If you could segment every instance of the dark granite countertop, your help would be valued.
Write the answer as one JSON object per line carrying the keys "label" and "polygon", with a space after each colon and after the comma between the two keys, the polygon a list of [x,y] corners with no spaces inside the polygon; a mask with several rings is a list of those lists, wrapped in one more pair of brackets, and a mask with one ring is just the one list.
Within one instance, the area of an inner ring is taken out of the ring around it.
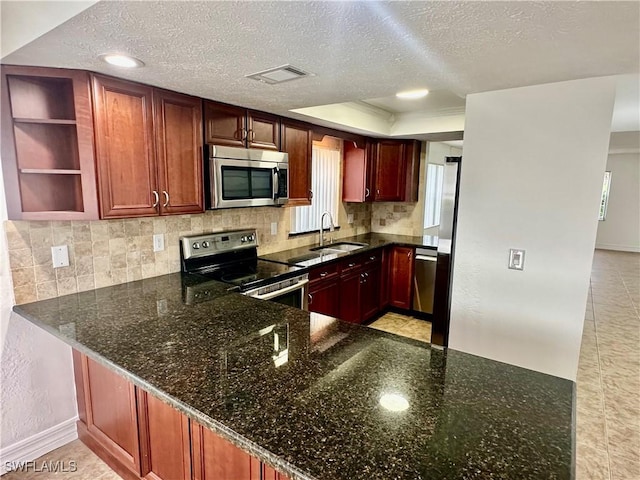
{"label": "dark granite countertop", "polygon": [[[452,350],[442,351],[423,343],[227,291],[227,286],[211,281],[209,301],[185,305],[183,291],[188,285],[179,273],[13,307],[16,312],[125,377],[294,479],[340,480],[441,479],[572,479],[574,475],[573,382]],[[394,394],[407,401],[405,411],[390,411],[380,404],[384,394]],[[274,351],[275,333],[280,347]]]}
{"label": "dark granite countertop", "polygon": [[[311,267],[332,262],[350,255],[354,255],[366,252],[381,247],[392,245],[415,247],[420,247],[435,250],[438,245],[438,237],[429,235],[417,236],[411,236],[377,233],[368,233],[350,237],[335,239],[334,243],[339,243],[343,242],[367,244],[363,248],[349,252],[338,253],[333,253],[315,258],[306,258],[309,254],[313,253],[310,249],[315,246],[306,246],[282,251],[260,256],[261,259],[306,267]],[[331,243],[326,243],[325,248],[331,248]]]}

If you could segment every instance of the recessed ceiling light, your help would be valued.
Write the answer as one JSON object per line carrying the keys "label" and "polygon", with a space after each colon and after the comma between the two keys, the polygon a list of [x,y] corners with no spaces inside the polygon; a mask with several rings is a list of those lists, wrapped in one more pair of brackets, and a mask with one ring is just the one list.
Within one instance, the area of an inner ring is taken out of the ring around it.
{"label": "recessed ceiling light", "polygon": [[418,89],[420,90],[415,90],[400,92],[396,94],[397,99],[398,98],[405,99],[417,99],[425,97],[429,92],[429,90],[425,89]]}
{"label": "recessed ceiling light", "polygon": [[407,410],[409,407],[409,403],[405,397],[399,394],[395,393],[386,393],[381,396],[379,402],[382,407],[390,411],[395,412],[399,412]]}
{"label": "recessed ceiling light", "polygon": [[136,58],[127,55],[119,54],[102,54],[99,58],[109,64],[120,67],[129,68],[141,67],[145,65],[142,61]]}

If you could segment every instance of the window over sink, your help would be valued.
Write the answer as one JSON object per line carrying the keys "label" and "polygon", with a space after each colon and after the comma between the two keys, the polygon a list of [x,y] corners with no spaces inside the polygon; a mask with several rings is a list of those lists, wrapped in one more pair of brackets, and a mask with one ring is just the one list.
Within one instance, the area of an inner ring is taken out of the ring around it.
{"label": "window over sink", "polygon": [[[340,177],[341,165],[341,150],[322,146],[314,144],[312,148],[312,189],[313,195],[310,206],[295,207],[291,209],[291,225],[290,234],[295,234],[319,231],[321,216],[324,211],[329,211],[337,228],[341,181]],[[329,227],[328,220],[325,220],[325,228]]]}

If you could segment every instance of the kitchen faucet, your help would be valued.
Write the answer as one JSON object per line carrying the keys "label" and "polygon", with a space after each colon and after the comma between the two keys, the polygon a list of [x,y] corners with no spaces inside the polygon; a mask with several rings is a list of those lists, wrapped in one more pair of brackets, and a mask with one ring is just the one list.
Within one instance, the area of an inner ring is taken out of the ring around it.
{"label": "kitchen faucet", "polygon": [[[322,247],[324,244],[324,219],[327,214],[329,216],[330,224],[330,232],[334,232],[334,225],[332,216],[330,212],[328,211],[324,211],[321,216],[320,227],[320,236],[319,245]],[[331,235],[330,242],[331,243],[333,243],[333,238]]]}

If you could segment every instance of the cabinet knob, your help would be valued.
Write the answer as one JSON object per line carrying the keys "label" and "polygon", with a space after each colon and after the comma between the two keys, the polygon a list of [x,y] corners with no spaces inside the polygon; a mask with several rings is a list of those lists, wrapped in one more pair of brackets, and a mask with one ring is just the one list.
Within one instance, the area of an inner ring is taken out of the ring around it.
{"label": "cabinet knob", "polygon": [[309,200],[312,200],[313,198],[313,191],[309,190],[309,197],[308,195]]}
{"label": "cabinet knob", "polygon": [[371,256],[368,258],[372,261],[376,260],[376,256]]}
{"label": "cabinet knob", "polygon": [[166,207],[169,205],[170,198],[169,195],[167,191],[163,190],[162,192],[165,197],[165,203],[161,206]]}
{"label": "cabinet knob", "polygon": [[326,277],[328,273],[326,272],[322,272],[321,274],[320,272],[320,277]]}
{"label": "cabinet knob", "polygon": [[156,208],[158,206],[159,202],[159,196],[158,192],[154,190],[152,193],[154,197],[154,202],[152,206],[154,208]]}
{"label": "cabinet knob", "polygon": [[349,263],[348,266],[350,268],[355,266],[357,264],[355,263]]}
{"label": "cabinet knob", "polygon": [[369,188],[365,188],[365,198],[368,198],[370,195],[370,190]]}
{"label": "cabinet knob", "polygon": [[407,258],[411,258],[412,257],[412,253],[414,252],[410,251],[409,251],[407,255],[409,257]]}
{"label": "cabinet knob", "polygon": [[380,193],[380,191],[378,188],[376,191],[377,195],[381,194]]}

